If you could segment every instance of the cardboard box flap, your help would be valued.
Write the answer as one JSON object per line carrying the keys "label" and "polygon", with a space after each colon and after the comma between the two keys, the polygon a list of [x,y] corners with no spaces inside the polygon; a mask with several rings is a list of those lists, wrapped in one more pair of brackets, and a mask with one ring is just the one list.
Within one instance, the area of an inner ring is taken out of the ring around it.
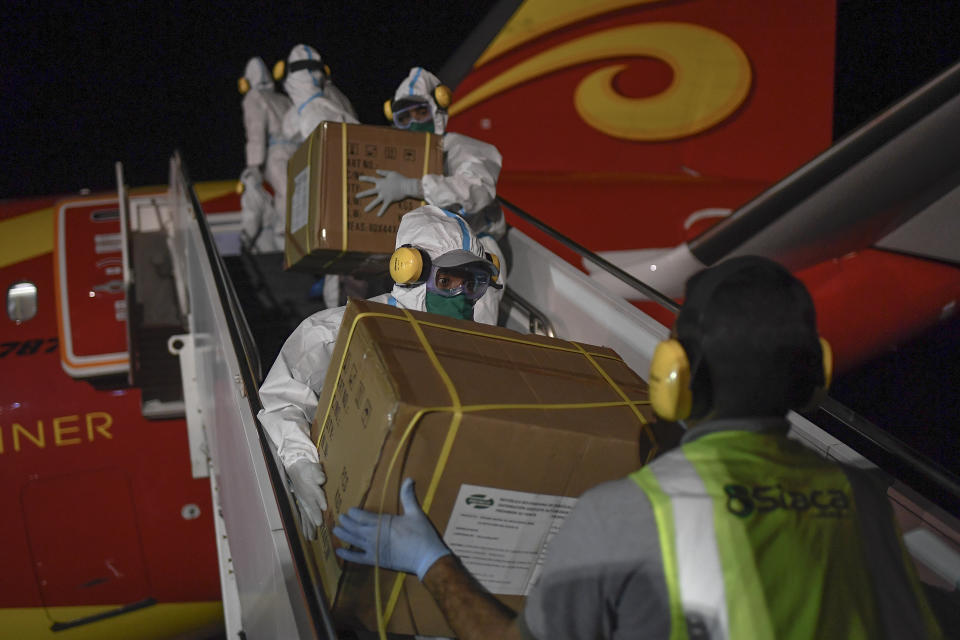
{"label": "cardboard box flap", "polygon": [[[463,406],[490,405],[493,398],[496,405],[589,405],[595,403],[623,403],[625,399],[640,402],[648,401],[646,386],[613,350],[537,336],[520,334],[507,329],[409,311]],[[397,394],[411,404],[427,407],[452,406],[453,400],[441,374],[404,310],[371,302],[350,300],[340,331],[350,331],[358,315],[372,313],[388,321],[364,322],[364,315],[354,330],[354,339],[377,345],[376,351]],[[485,409],[489,416],[535,424],[548,428],[596,432],[614,421],[597,419],[609,413],[634,412],[629,406],[598,408],[588,423],[575,410],[565,411],[550,409]],[[619,429],[623,439],[636,438],[636,434]],[[618,431],[608,431],[604,434],[613,438]]]}

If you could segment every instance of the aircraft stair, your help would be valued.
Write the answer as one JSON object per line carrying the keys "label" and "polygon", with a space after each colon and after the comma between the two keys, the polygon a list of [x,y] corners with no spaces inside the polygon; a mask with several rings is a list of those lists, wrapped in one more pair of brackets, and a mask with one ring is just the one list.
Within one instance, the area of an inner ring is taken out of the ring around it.
{"label": "aircraft stair", "polygon": [[[169,338],[170,348],[180,359],[195,475],[209,473],[216,508],[222,586],[228,637],[265,638],[337,638],[335,628],[298,523],[287,480],[273,446],[255,418],[260,406],[257,389],[274,355],[262,353],[248,323],[249,295],[234,287],[241,279],[236,256],[221,248],[237,244],[222,240],[204,213],[180,157],[171,158],[167,226],[174,271],[189,331]],[[518,331],[539,333],[612,347],[641,375],[646,373],[655,345],[669,334],[667,328],[624,299],[609,292],[588,275],[546,248],[545,242],[558,242],[674,312],[677,304],[505,200],[500,201],[516,224],[507,231],[505,252],[511,257],[501,323]],[[908,532],[907,545],[923,569],[943,581],[958,580],[957,561],[944,539],[960,543],[960,523],[946,511],[960,502],[960,483],[955,475],[934,466],[829,397],[813,413],[789,415],[795,436],[828,457],[863,466],[879,466],[889,479],[891,501],[909,515],[918,533]],[[277,320],[271,350],[278,348],[292,327]],[[268,298],[262,307],[283,307],[282,299],[261,291]],[[263,288],[266,277],[253,288]]]}

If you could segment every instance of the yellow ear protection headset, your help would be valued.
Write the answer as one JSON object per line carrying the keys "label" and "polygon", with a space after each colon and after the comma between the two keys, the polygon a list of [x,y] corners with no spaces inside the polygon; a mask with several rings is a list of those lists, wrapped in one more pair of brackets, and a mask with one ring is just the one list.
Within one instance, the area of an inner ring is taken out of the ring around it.
{"label": "yellow ear protection headset", "polygon": [[491,285],[497,288],[502,288],[498,281],[499,276],[501,267],[500,259],[497,255],[489,252],[484,252],[484,256],[488,261],[492,262],[497,271],[497,274],[491,276]]}
{"label": "yellow ear protection headset", "polygon": [[[245,75],[237,79],[237,87],[240,94],[244,95],[249,92],[252,88],[249,80],[247,78],[245,69]],[[251,59],[247,64],[249,68],[250,63],[255,61],[260,63],[260,67],[264,74],[266,71],[266,67],[262,59],[258,58],[254,59]]]}
{"label": "yellow ear protection headset", "polygon": [[[440,84],[433,90],[432,95],[433,99],[440,110],[446,110],[452,102],[452,90],[445,85]],[[384,115],[388,121],[393,122],[393,113],[392,106],[393,100],[386,100],[383,106]]]}
{"label": "yellow ear protection headset", "polygon": [[[675,324],[674,330],[677,337],[666,340],[658,344],[652,357],[649,376],[649,395],[652,409],[662,420],[679,421],[688,418],[696,406],[698,414],[704,413],[710,404],[711,384],[708,373],[703,372],[700,319],[702,310],[706,309],[715,290],[737,271],[757,264],[758,258],[744,257],[727,261],[704,275],[684,304]],[[823,380],[822,387],[815,388],[812,398],[816,398],[819,392],[830,386],[833,364],[832,349],[824,338],[818,337],[822,356]]]}
{"label": "yellow ear protection headset", "polygon": [[272,71],[273,79],[279,82],[284,80],[287,74],[302,70],[321,70],[326,78],[331,78],[331,71],[328,65],[318,60],[314,60],[310,59],[297,61],[287,65],[285,60],[281,59],[275,63]]}
{"label": "yellow ear protection headset", "polygon": [[389,271],[392,278],[397,284],[408,286],[416,286],[424,283],[430,272],[432,263],[428,253],[424,250],[409,244],[404,244],[394,252],[389,261]]}
{"label": "yellow ear protection headset", "polygon": [[[404,244],[393,253],[389,262],[389,271],[392,279],[398,284],[411,287],[424,284],[431,271],[432,262],[428,254],[425,250],[410,244]],[[484,258],[492,263],[496,268],[499,275],[500,262],[497,256],[488,252],[484,252]],[[497,281],[499,276],[495,275],[490,277],[491,285],[495,288],[501,288]]]}

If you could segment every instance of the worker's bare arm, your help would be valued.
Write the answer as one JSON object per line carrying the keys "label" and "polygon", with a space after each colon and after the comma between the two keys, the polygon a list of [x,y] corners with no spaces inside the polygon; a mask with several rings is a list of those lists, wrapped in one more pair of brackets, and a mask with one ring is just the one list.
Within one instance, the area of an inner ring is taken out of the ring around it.
{"label": "worker's bare arm", "polygon": [[474,579],[454,555],[448,555],[436,561],[424,576],[423,583],[439,605],[448,622],[458,638],[465,640],[496,638],[508,640],[520,640],[522,636],[516,622],[517,614],[497,600]]}

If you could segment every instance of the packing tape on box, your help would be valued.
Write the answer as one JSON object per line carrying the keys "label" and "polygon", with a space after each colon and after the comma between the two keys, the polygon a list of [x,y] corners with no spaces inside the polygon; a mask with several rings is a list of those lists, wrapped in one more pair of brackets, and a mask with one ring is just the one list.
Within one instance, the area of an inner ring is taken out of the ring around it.
{"label": "packing tape on box", "polygon": [[[600,365],[596,357],[623,362],[621,358],[607,354],[589,352],[580,344],[571,342],[572,347],[554,345],[418,320],[406,309],[398,308],[402,315],[379,312],[364,312],[357,314],[352,322],[338,367],[332,393],[318,432],[316,446],[320,446],[352,339],[361,319],[373,317],[404,321],[410,324],[451,398],[451,406],[421,408],[409,421],[394,451],[387,469],[380,499],[381,510],[386,498],[386,491],[394,466],[410,435],[422,417],[428,413],[445,412],[452,413],[451,422],[421,507],[428,514],[460,425],[463,413],[496,410],[542,410],[546,409],[565,410],[622,406],[631,408],[652,445],[645,462],[649,462],[657,453],[658,443],[647,422],[639,411],[638,405],[648,405],[649,401],[632,401]],[[547,404],[542,403],[462,405],[456,389],[422,330],[422,325],[497,340],[583,355],[623,401]],[[374,567],[375,608],[380,636],[385,639],[385,630],[401,594],[405,575],[401,573],[396,576],[385,611],[381,605],[378,557]],[[379,522],[375,550],[379,551]]]}

